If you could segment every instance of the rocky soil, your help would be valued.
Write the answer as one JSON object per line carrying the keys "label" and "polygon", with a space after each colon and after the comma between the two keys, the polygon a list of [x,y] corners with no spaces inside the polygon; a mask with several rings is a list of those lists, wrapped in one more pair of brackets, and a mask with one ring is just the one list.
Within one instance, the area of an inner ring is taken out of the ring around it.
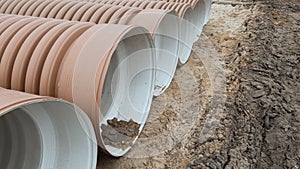
{"label": "rocky soil", "polygon": [[109,157],[103,154],[99,154],[98,168],[110,169],[149,168],[209,168],[213,169],[226,168],[289,168],[298,169],[300,165],[300,0],[217,0],[213,1],[211,18],[199,40],[195,43],[193,53],[187,65],[179,67],[172,85],[165,94],[154,99],[149,120],[138,142],[126,156],[118,159]]}

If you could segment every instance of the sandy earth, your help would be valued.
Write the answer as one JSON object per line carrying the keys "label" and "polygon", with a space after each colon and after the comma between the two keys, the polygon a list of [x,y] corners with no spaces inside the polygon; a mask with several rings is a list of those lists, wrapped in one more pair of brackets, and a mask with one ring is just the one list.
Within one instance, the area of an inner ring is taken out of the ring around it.
{"label": "sandy earth", "polygon": [[300,165],[300,15],[300,0],[274,0],[270,1],[260,0],[226,0],[213,1],[211,18],[205,27],[203,33],[194,46],[190,60],[186,65],[179,67],[171,86],[165,94],[154,99],[149,119],[140,139],[128,154],[124,157],[116,159],[100,153],[98,163],[98,168],[110,169],[153,168],[217,168],[289,168],[298,169]]}

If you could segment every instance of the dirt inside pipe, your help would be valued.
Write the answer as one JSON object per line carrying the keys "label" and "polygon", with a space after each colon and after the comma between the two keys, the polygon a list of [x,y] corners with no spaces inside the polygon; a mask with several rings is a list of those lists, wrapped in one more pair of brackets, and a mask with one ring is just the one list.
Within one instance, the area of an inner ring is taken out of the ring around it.
{"label": "dirt inside pipe", "polygon": [[139,124],[131,119],[129,121],[119,120],[116,118],[114,118],[110,120],[107,120],[107,125],[102,123],[101,128],[103,132],[102,131],[102,136],[105,145],[108,145],[116,148],[123,149],[123,150],[131,146],[132,146],[134,139],[138,136],[139,132],[140,124]]}

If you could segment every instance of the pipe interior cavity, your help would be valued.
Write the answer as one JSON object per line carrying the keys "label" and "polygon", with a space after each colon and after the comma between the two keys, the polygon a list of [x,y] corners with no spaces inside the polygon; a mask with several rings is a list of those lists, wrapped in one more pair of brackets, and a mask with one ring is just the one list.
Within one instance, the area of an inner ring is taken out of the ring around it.
{"label": "pipe interior cavity", "polygon": [[205,2],[205,12],[206,10],[205,15],[204,24],[207,24],[208,21],[210,16],[211,10],[211,6],[212,0],[204,0]]}
{"label": "pipe interior cavity", "polygon": [[154,95],[157,96],[163,93],[167,88],[170,84],[174,76],[175,71],[178,63],[178,59],[179,41],[178,42],[179,34],[179,23],[178,16],[175,12],[171,12],[166,15],[165,16],[162,20],[156,31],[155,37],[154,38],[156,49],[157,63],[157,67],[155,83],[155,88]]}
{"label": "pipe interior cavity", "polygon": [[[134,29],[128,33],[119,43],[111,59],[106,75],[102,91],[100,107],[101,116],[100,119],[100,125],[107,125],[107,121],[116,118],[120,120],[128,121],[132,120],[140,125],[139,132],[141,131],[147,119],[153,97],[153,93],[155,73],[155,55],[154,46],[152,43],[150,34],[146,34],[144,29]],[[117,148],[111,145],[104,145],[106,150],[111,154],[115,156],[121,156],[127,152],[130,148],[130,146],[124,149]],[[99,132],[103,132],[101,128]],[[133,142],[137,139],[137,135]]]}
{"label": "pipe interior cavity", "polygon": [[[195,24],[194,22],[196,29],[197,27],[197,35],[200,35],[202,31],[204,25],[206,21],[206,18],[208,14],[209,8],[208,10],[208,5],[207,3],[209,2],[204,2],[208,0],[199,0],[198,3],[197,2],[194,8],[195,22]],[[199,37],[196,37],[196,41],[198,38]]]}
{"label": "pipe interior cavity", "polygon": [[24,169],[43,168],[74,168],[78,169],[87,168],[95,168],[96,164],[97,145],[95,142],[95,137],[90,122],[86,116],[81,111],[78,115],[75,111],[73,106],[54,101],[50,101],[48,102],[36,103],[18,108],[0,117],[0,132],[2,136],[0,138],[0,168],[20,168]]}
{"label": "pipe interior cavity", "polygon": [[38,127],[28,113],[24,113],[21,109],[17,109],[12,112],[0,118],[0,131],[1,135],[0,140],[0,168],[39,168],[42,160],[42,142],[39,131]]}
{"label": "pipe interior cavity", "polygon": [[187,62],[192,50],[192,47],[195,40],[195,37],[197,37],[197,29],[195,25],[195,16],[194,12],[192,8],[188,8],[185,13],[181,22],[181,26],[179,42],[180,49],[179,52],[179,59],[180,63],[184,63],[183,64]]}

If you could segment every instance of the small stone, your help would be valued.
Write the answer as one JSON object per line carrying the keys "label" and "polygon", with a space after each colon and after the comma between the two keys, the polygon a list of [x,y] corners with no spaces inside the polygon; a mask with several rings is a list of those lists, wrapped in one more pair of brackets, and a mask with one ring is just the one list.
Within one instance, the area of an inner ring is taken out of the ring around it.
{"label": "small stone", "polygon": [[266,93],[264,90],[257,90],[253,92],[252,95],[253,98],[259,98],[267,94]]}

